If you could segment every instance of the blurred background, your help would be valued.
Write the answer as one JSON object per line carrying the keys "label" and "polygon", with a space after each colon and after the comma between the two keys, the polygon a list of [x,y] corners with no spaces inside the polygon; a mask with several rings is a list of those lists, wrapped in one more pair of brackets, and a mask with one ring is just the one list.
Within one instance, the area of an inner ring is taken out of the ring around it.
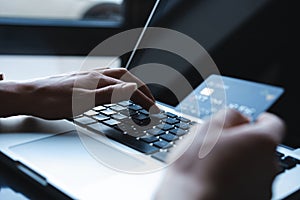
{"label": "blurred background", "polygon": [[98,5],[109,4],[115,4],[120,5],[123,0],[49,0],[45,1],[33,0],[29,0],[25,1],[21,0],[0,0],[0,17],[9,18],[24,18],[47,19],[68,19],[75,20],[82,19],[86,13],[89,9]]}

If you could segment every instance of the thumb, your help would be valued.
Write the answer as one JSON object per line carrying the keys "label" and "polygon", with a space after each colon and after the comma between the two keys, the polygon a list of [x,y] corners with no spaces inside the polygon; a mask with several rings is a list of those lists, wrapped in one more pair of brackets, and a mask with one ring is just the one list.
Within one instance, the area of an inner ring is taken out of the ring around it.
{"label": "thumb", "polygon": [[249,123],[249,119],[236,110],[227,108],[227,109],[220,110],[215,116],[212,116],[212,118],[211,122],[215,123],[219,125],[224,128],[229,128],[235,126],[241,125],[242,124]]}

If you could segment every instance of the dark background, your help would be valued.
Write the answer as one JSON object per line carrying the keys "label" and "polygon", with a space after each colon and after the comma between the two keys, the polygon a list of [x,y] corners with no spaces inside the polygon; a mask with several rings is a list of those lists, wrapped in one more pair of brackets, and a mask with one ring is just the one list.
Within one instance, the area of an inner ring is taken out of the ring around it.
{"label": "dark background", "polygon": [[[300,111],[298,103],[300,99],[298,92],[299,80],[297,72],[298,64],[298,40],[296,32],[299,25],[296,2],[292,0],[200,0],[179,0],[175,1],[169,1],[164,10],[152,25],[166,27],[181,31],[195,39],[208,51],[220,70],[221,74],[285,87],[285,92],[282,97],[270,110],[283,118],[287,122],[288,133],[283,142],[295,148],[300,146],[300,134],[298,130],[298,119],[297,115]],[[21,20],[13,23],[0,20],[0,54],[52,55],[86,55],[99,43],[110,36],[130,28],[143,26],[146,18],[147,9],[151,8],[153,1],[129,0],[126,5],[125,21],[121,23],[100,23],[96,26],[71,25],[66,23],[52,23],[46,25],[41,22],[33,24]],[[159,100],[177,104],[171,94],[165,95],[163,87],[159,92],[153,88]],[[202,81],[201,77],[191,76],[191,71],[187,71],[185,75],[190,76],[191,83],[196,87]],[[191,29],[185,29],[190,23],[196,23]],[[179,62],[181,66],[185,63]]]}

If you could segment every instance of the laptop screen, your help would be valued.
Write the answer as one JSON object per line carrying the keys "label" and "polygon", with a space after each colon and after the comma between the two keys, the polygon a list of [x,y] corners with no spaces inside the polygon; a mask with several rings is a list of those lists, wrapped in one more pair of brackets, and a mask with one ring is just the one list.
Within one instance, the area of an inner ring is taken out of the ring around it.
{"label": "laptop screen", "polygon": [[[201,83],[207,77],[213,73],[212,69],[216,69],[215,64],[207,53],[197,41],[185,34],[185,30],[178,31],[176,25],[177,22],[181,23],[180,19],[182,15],[170,16],[174,11],[178,12],[178,10],[190,17],[190,8],[182,7],[183,1],[181,0],[174,1],[166,0],[154,0],[152,10],[149,11],[148,18],[145,22],[143,27],[129,29],[113,36],[107,40],[98,45],[88,56],[91,57],[99,55],[103,56],[108,55],[115,55],[122,60],[121,67],[127,68],[130,72],[142,80],[149,87],[157,101],[175,107]],[[188,23],[184,26],[189,28],[194,27],[194,23]],[[193,1],[189,0],[189,4]],[[198,27],[193,30],[200,29]]]}
{"label": "laptop screen", "polygon": [[[189,14],[189,7],[185,7],[183,1],[157,0],[149,17],[144,28],[140,30],[141,34],[132,52],[125,60],[124,66],[147,84],[157,101],[175,107],[203,81],[205,77],[208,77],[212,72],[208,69],[204,74],[200,74],[198,69],[193,66],[201,56],[205,58],[207,66],[215,65],[210,57],[203,48],[196,55],[194,49],[202,47],[198,43],[188,36],[183,34],[196,24],[186,24],[183,28],[178,31],[177,20],[180,24],[178,17],[186,17],[182,14],[178,14],[179,10],[187,15]],[[191,44],[190,49],[186,44],[195,42],[197,44]],[[188,3],[192,5],[193,0],[189,0]],[[195,27],[195,32],[201,28]],[[178,15],[174,16],[175,11]],[[183,51],[186,47],[186,52]]]}

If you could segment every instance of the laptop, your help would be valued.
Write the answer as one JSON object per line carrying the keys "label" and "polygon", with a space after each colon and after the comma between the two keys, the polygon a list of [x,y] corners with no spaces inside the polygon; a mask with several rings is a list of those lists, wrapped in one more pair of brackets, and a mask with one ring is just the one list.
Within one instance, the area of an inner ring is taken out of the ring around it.
{"label": "laptop", "polygon": [[[135,44],[125,66],[150,86],[154,93],[159,93],[168,86],[164,96],[171,98],[175,96],[179,103],[175,106],[167,101],[157,101],[162,113],[152,114],[133,102],[128,100],[97,106],[81,115],[77,115],[70,119],[50,121],[27,116],[18,116],[1,120],[2,131],[17,126],[25,126],[24,133],[0,133],[0,140],[1,160],[15,170],[27,177],[46,190],[50,191],[60,199],[152,199],[169,163],[166,160],[168,153],[177,147],[177,143],[188,137],[191,126],[197,123],[201,124],[211,116],[213,108],[217,110],[224,104],[217,102],[207,110],[202,110],[201,102],[205,102],[203,96],[210,96],[212,91],[208,83],[193,89],[189,80],[184,79],[187,72],[183,69],[182,74],[170,69],[161,63],[157,64],[153,63],[148,65],[143,62],[151,52],[143,52],[147,48],[159,48],[159,53],[168,51],[172,54],[167,56],[179,55],[195,66],[204,65],[199,72],[205,81],[213,79],[223,86],[236,80],[229,77],[219,76],[217,68],[212,60],[201,46],[177,32],[150,28],[151,22],[167,6],[166,1],[157,0],[151,12],[144,28],[135,30]],[[282,199],[291,197],[300,187],[300,167],[299,163],[300,151],[280,144],[277,150],[277,155],[283,168],[274,181],[273,190],[273,199]],[[166,43],[168,37],[172,41],[181,41],[173,39],[185,39],[180,44],[180,48],[174,48],[173,43]],[[251,115],[253,109],[242,104],[244,113]],[[186,51],[185,46],[190,47],[195,45],[192,50]],[[225,95],[224,88],[217,95]],[[264,86],[279,91],[277,87]],[[229,102],[233,108],[237,105]],[[275,100],[272,96],[268,96],[271,100]],[[136,67],[138,62],[141,67]],[[189,112],[194,109],[197,112]],[[147,80],[150,76],[152,80]],[[162,96],[159,100],[164,100]],[[195,98],[191,102],[190,98]],[[197,96],[200,92],[201,96]]]}

